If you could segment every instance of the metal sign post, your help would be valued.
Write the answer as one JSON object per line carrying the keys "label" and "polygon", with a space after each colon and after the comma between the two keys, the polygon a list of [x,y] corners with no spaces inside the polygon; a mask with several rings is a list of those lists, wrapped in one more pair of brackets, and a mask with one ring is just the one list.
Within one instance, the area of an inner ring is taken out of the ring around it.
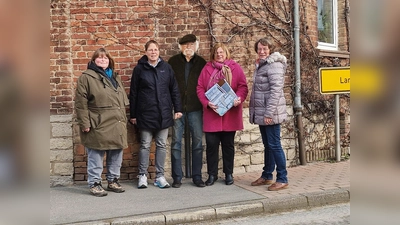
{"label": "metal sign post", "polygon": [[329,67],[325,68],[319,68],[319,78],[320,94],[335,94],[335,147],[336,161],[341,161],[340,135],[340,120],[339,116],[340,106],[340,101],[339,94],[344,93],[350,93],[350,67]]}
{"label": "metal sign post", "polygon": [[336,160],[337,162],[341,161],[341,157],[340,140],[340,122],[339,115],[340,103],[339,94],[335,94],[335,148]]}

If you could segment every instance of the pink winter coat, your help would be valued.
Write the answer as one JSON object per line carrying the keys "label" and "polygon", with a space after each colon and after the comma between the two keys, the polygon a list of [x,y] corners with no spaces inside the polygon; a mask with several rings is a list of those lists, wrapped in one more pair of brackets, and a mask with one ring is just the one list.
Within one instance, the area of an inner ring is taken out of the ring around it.
{"label": "pink winter coat", "polygon": [[208,106],[209,100],[206,98],[205,93],[207,90],[207,85],[209,84],[210,78],[214,71],[214,68],[211,61],[206,64],[202,70],[198,80],[197,90],[197,94],[200,101],[203,106],[203,132],[235,131],[243,129],[243,113],[242,115],[243,102],[246,98],[248,93],[248,88],[245,75],[242,69],[239,64],[232,60],[225,60],[232,72],[232,77],[231,86],[236,95],[241,98],[241,104],[237,106],[233,106],[228,112],[221,117]]}

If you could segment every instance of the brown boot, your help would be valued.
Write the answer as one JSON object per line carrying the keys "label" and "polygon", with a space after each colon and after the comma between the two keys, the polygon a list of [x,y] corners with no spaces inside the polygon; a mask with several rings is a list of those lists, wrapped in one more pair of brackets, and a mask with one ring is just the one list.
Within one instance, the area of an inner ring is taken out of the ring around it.
{"label": "brown boot", "polygon": [[120,193],[125,192],[125,191],[124,187],[123,189],[119,182],[117,178],[113,178],[115,179],[112,181],[108,181],[108,185],[107,189],[110,191],[117,192],[115,193]]}
{"label": "brown boot", "polygon": [[97,197],[100,197],[107,196],[108,193],[103,188],[100,181],[100,183],[95,182],[93,186],[89,189],[91,194],[92,194]]}
{"label": "brown boot", "polygon": [[261,177],[259,178],[255,181],[251,183],[251,186],[256,186],[265,185],[269,185],[273,183],[273,180],[267,180]]}
{"label": "brown boot", "polygon": [[272,191],[277,191],[288,188],[288,183],[284,183],[276,182],[267,188],[269,189],[267,190]]}

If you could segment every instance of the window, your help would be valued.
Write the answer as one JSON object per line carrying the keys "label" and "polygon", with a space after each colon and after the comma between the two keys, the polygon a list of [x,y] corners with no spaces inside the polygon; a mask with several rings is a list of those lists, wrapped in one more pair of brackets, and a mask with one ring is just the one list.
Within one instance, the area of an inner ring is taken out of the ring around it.
{"label": "window", "polygon": [[318,0],[318,48],[330,50],[338,50],[338,33],[337,10],[337,0]]}

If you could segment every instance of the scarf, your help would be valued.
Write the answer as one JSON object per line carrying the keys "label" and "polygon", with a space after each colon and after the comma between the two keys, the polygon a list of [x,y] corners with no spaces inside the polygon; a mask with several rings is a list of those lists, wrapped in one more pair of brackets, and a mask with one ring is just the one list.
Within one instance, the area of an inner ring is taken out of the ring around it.
{"label": "scarf", "polygon": [[113,73],[112,69],[108,68],[105,70],[105,74],[111,79],[111,78],[113,74]]}
{"label": "scarf", "polygon": [[219,82],[221,80],[226,80],[226,81],[230,86],[231,84],[232,78],[232,74],[231,70],[229,66],[233,61],[234,60],[225,60],[224,63],[222,63],[214,61],[212,63],[214,70],[210,78],[209,85],[208,83],[207,89],[210,89],[214,84]]}

